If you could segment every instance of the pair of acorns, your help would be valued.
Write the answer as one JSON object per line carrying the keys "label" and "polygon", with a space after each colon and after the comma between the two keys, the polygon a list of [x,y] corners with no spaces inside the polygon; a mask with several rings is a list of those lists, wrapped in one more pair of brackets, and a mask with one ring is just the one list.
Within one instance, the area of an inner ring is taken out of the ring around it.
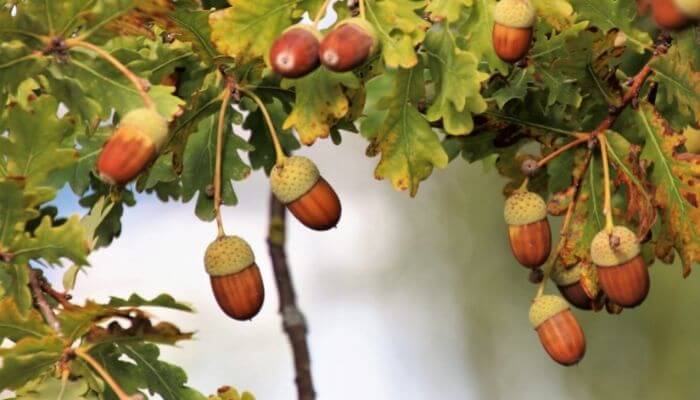
{"label": "pair of acorns", "polygon": [[[221,309],[229,316],[237,320],[249,320],[259,313],[264,301],[264,287],[259,269],[255,262],[253,251],[247,242],[238,236],[224,236],[217,239],[208,246],[204,257],[205,269],[209,275],[215,298]],[[340,200],[334,190],[320,174],[315,164],[306,157],[293,156],[285,159],[281,164],[273,168],[270,178],[271,189],[279,201],[283,203],[298,220],[308,227],[317,230],[327,230],[337,225],[341,214]]]}
{"label": "pair of acorns", "polygon": [[686,26],[693,21],[700,20],[700,1],[696,0],[652,0],[651,3],[653,18],[659,26],[665,29],[680,29]]}
{"label": "pair of acorns", "polygon": [[336,72],[346,72],[354,69],[365,63],[368,58],[377,50],[378,42],[373,26],[363,18],[349,18],[339,23],[324,37],[314,26],[301,24],[293,26],[285,30],[272,45],[269,54],[270,63],[274,71],[286,78],[300,78],[314,71],[321,63],[327,68]]}
{"label": "pair of acorns", "polygon": [[[604,230],[598,233],[591,242],[590,253],[592,261],[596,266],[600,286],[611,302],[624,307],[634,307],[640,304],[647,296],[650,284],[648,270],[640,252],[640,246],[635,233],[623,226],[615,226],[611,232]],[[511,249],[517,261],[527,268],[537,269],[548,260],[551,250],[551,230],[547,217],[547,207],[544,199],[535,193],[524,191],[518,191],[507,199],[504,212]],[[540,316],[532,320],[543,346],[554,360],[564,365],[572,365],[579,361],[585,352],[585,340],[579,325],[572,315],[562,316],[550,324],[543,324],[560,313],[569,310],[567,301],[557,296],[542,296],[536,299],[531,309],[531,315]],[[591,300],[581,280],[581,268],[575,265],[573,270],[559,270],[553,277],[561,294],[572,304],[583,309],[591,309]]]}

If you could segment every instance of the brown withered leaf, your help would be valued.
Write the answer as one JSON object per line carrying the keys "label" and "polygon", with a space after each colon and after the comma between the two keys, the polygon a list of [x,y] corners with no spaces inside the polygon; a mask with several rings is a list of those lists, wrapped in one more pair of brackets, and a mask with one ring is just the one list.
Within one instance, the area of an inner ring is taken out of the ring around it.
{"label": "brown withered leaf", "polygon": [[586,294],[592,301],[598,298],[601,293],[599,285],[597,269],[590,261],[583,261],[579,263],[581,270],[581,276],[580,283],[583,289]]}
{"label": "brown withered leaf", "polygon": [[167,322],[160,322],[154,326],[148,318],[140,318],[134,318],[129,320],[130,326],[125,328],[117,321],[110,322],[106,328],[99,326],[93,326],[86,336],[87,340],[94,344],[100,343],[134,341],[145,341],[155,343],[173,345],[179,341],[191,339],[193,333],[183,332],[176,326]]}
{"label": "brown withered leaf", "polygon": [[105,26],[107,29],[123,36],[144,36],[154,40],[155,36],[151,25],[156,24],[166,29],[172,28],[175,25],[168,19],[167,15],[175,9],[175,5],[172,0],[143,0],[137,2],[137,6],[129,12],[115,19]]}
{"label": "brown withered leaf", "polygon": [[694,155],[677,153],[684,140],[684,136],[675,132],[650,104],[643,104],[635,115],[646,139],[645,145],[641,155],[642,160],[650,163],[651,167],[650,181],[655,187],[653,200],[659,211],[660,225],[655,238],[655,254],[664,261],[670,260],[674,250],[680,255],[683,265],[683,274],[685,278],[690,274],[693,263],[700,261],[700,236],[698,231],[700,224],[700,210],[697,206],[700,194],[700,158]]}

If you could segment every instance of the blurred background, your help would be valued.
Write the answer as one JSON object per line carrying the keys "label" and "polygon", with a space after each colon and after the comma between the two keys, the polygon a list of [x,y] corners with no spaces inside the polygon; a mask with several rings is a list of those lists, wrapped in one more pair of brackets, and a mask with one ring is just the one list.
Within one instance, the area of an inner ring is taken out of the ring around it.
{"label": "blurred background", "polygon": [[[313,158],[343,200],[343,216],[337,229],[324,233],[309,231],[291,217],[288,226],[288,252],[300,304],[308,320],[313,372],[319,399],[417,400],[512,399],[699,399],[700,383],[695,367],[700,356],[696,338],[700,323],[697,317],[700,288],[695,274],[683,282],[678,266],[653,265],[651,295],[641,307],[615,316],[574,311],[587,333],[588,353],[580,365],[564,369],[549,359],[528,322],[527,313],[536,288],[527,279],[527,271],[516,263],[509,251],[502,214],[502,179],[493,171],[457,160],[423,184],[415,200],[372,178],[376,160],[364,157],[365,140],[347,133],[342,147],[323,141],[298,153]],[[151,197],[141,197],[139,206],[126,211],[122,236],[111,247],[94,253],[88,275],[80,275],[75,294],[78,302],[88,298],[106,300],[108,295],[128,296],[133,291],[149,298],[165,291],[196,306],[197,314],[187,314],[153,309],[155,314],[197,333],[194,341],[183,343],[180,348],[163,348],[163,358],[186,368],[191,386],[207,393],[226,383],[254,393],[259,400],[294,400],[296,395],[290,349],[277,312],[278,300],[266,247],[268,187],[264,174],[258,172],[236,186],[241,205],[225,209],[227,232],[244,236],[253,246],[266,283],[266,301],[261,313],[250,323],[233,322],[218,310],[201,260],[207,244],[216,237],[215,224],[202,223],[193,215],[193,204],[164,204]],[[58,201],[63,210],[81,212],[71,194],[64,194]]]}

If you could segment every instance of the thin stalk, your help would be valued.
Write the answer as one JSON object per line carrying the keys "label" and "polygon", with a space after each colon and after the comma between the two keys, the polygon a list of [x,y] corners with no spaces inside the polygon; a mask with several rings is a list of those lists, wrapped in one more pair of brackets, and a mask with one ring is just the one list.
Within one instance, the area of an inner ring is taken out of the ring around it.
{"label": "thin stalk", "polygon": [[114,392],[117,396],[119,400],[132,400],[132,397],[125,392],[109,373],[109,372],[102,367],[87,351],[81,348],[75,349],[75,354],[87,362],[102,378],[110,387]]}
{"label": "thin stalk", "polygon": [[317,27],[319,25],[318,24],[325,14],[328,7],[331,1],[332,0],[325,0],[314,18],[312,23],[313,27]]}
{"label": "thin stalk", "polygon": [[366,20],[366,11],[365,0],[359,0],[359,5],[360,15],[363,20]]}
{"label": "thin stalk", "polygon": [[537,165],[538,169],[545,165],[552,160],[556,158],[568,150],[575,147],[588,141],[589,139],[588,135],[584,135],[584,136],[577,139],[566,144],[549,154],[545,157],[538,161]]}
{"label": "thin stalk", "polygon": [[609,167],[607,145],[607,139],[605,135],[599,135],[599,145],[602,157],[603,170],[604,174],[604,213],[606,220],[605,230],[610,234],[612,234],[614,224],[612,212],[611,195],[611,184]]}
{"label": "thin stalk", "polygon": [[239,88],[240,92],[251,98],[258,106],[263,114],[265,120],[269,130],[272,139],[276,154],[276,166],[282,166],[286,158],[277,133],[276,129],[269,113],[267,109],[262,101],[255,93],[250,90],[246,88]]}
{"label": "thin stalk", "polygon": [[225,234],[221,210],[222,162],[224,142],[225,120],[226,112],[230,102],[232,87],[232,83],[228,82],[222,94],[221,105],[218,118],[217,133],[216,152],[214,178],[214,209],[218,231],[218,237],[220,238],[226,235]]}
{"label": "thin stalk", "polygon": [[69,47],[81,47],[93,51],[99,56],[113,65],[123,75],[130,80],[138,92],[145,106],[151,110],[155,110],[156,106],[155,104],[148,94],[142,83],[141,79],[108,52],[98,46],[89,43],[76,38],[71,39],[67,39],[65,44]]}

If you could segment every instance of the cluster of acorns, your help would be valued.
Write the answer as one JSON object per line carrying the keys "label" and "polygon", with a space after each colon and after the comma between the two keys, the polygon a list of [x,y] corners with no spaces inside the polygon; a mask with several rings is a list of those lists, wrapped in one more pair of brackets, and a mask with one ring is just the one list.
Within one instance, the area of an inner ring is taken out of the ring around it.
{"label": "cluster of acorns", "polygon": [[[530,308],[530,320],[548,354],[556,361],[564,365],[575,365],[585,354],[585,338],[580,326],[570,310],[569,303],[581,309],[589,310],[602,293],[593,294],[582,282],[582,268],[577,265],[570,268],[561,266],[551,275],[563,297],[548,295],[537,297]],[[590,259],[596,267],[600,288],[609,301],[622,307],[630,308],[641,304],[648,294],[650,283],[647,267],[641,255],[639,242],[634,232],[623,226],[615,226],[611,231],[603,230],[593,238],[590,249]],[[504,212],[505,221],[508,225],[508,237],[513,254],[520,264],[535,271],[549,259],[551,248],[551,231],[547,216],[547,207],[543,198],[533,192],[517,191],[506,200]]]}
{"label": "cluster of acorns", "polygon": [[378,47],[378,42],[373,26],[363,18],[350,18],[340,22],[324,37],[314,26],[301,24],[295,25],[283,31],[273,44],[269,53],[269,61],[274,71],[285,78],[300,78],[312,72],[321,64],[332,71],[339,72],[351,71],[365,63],[371,55],[375,53]]}

